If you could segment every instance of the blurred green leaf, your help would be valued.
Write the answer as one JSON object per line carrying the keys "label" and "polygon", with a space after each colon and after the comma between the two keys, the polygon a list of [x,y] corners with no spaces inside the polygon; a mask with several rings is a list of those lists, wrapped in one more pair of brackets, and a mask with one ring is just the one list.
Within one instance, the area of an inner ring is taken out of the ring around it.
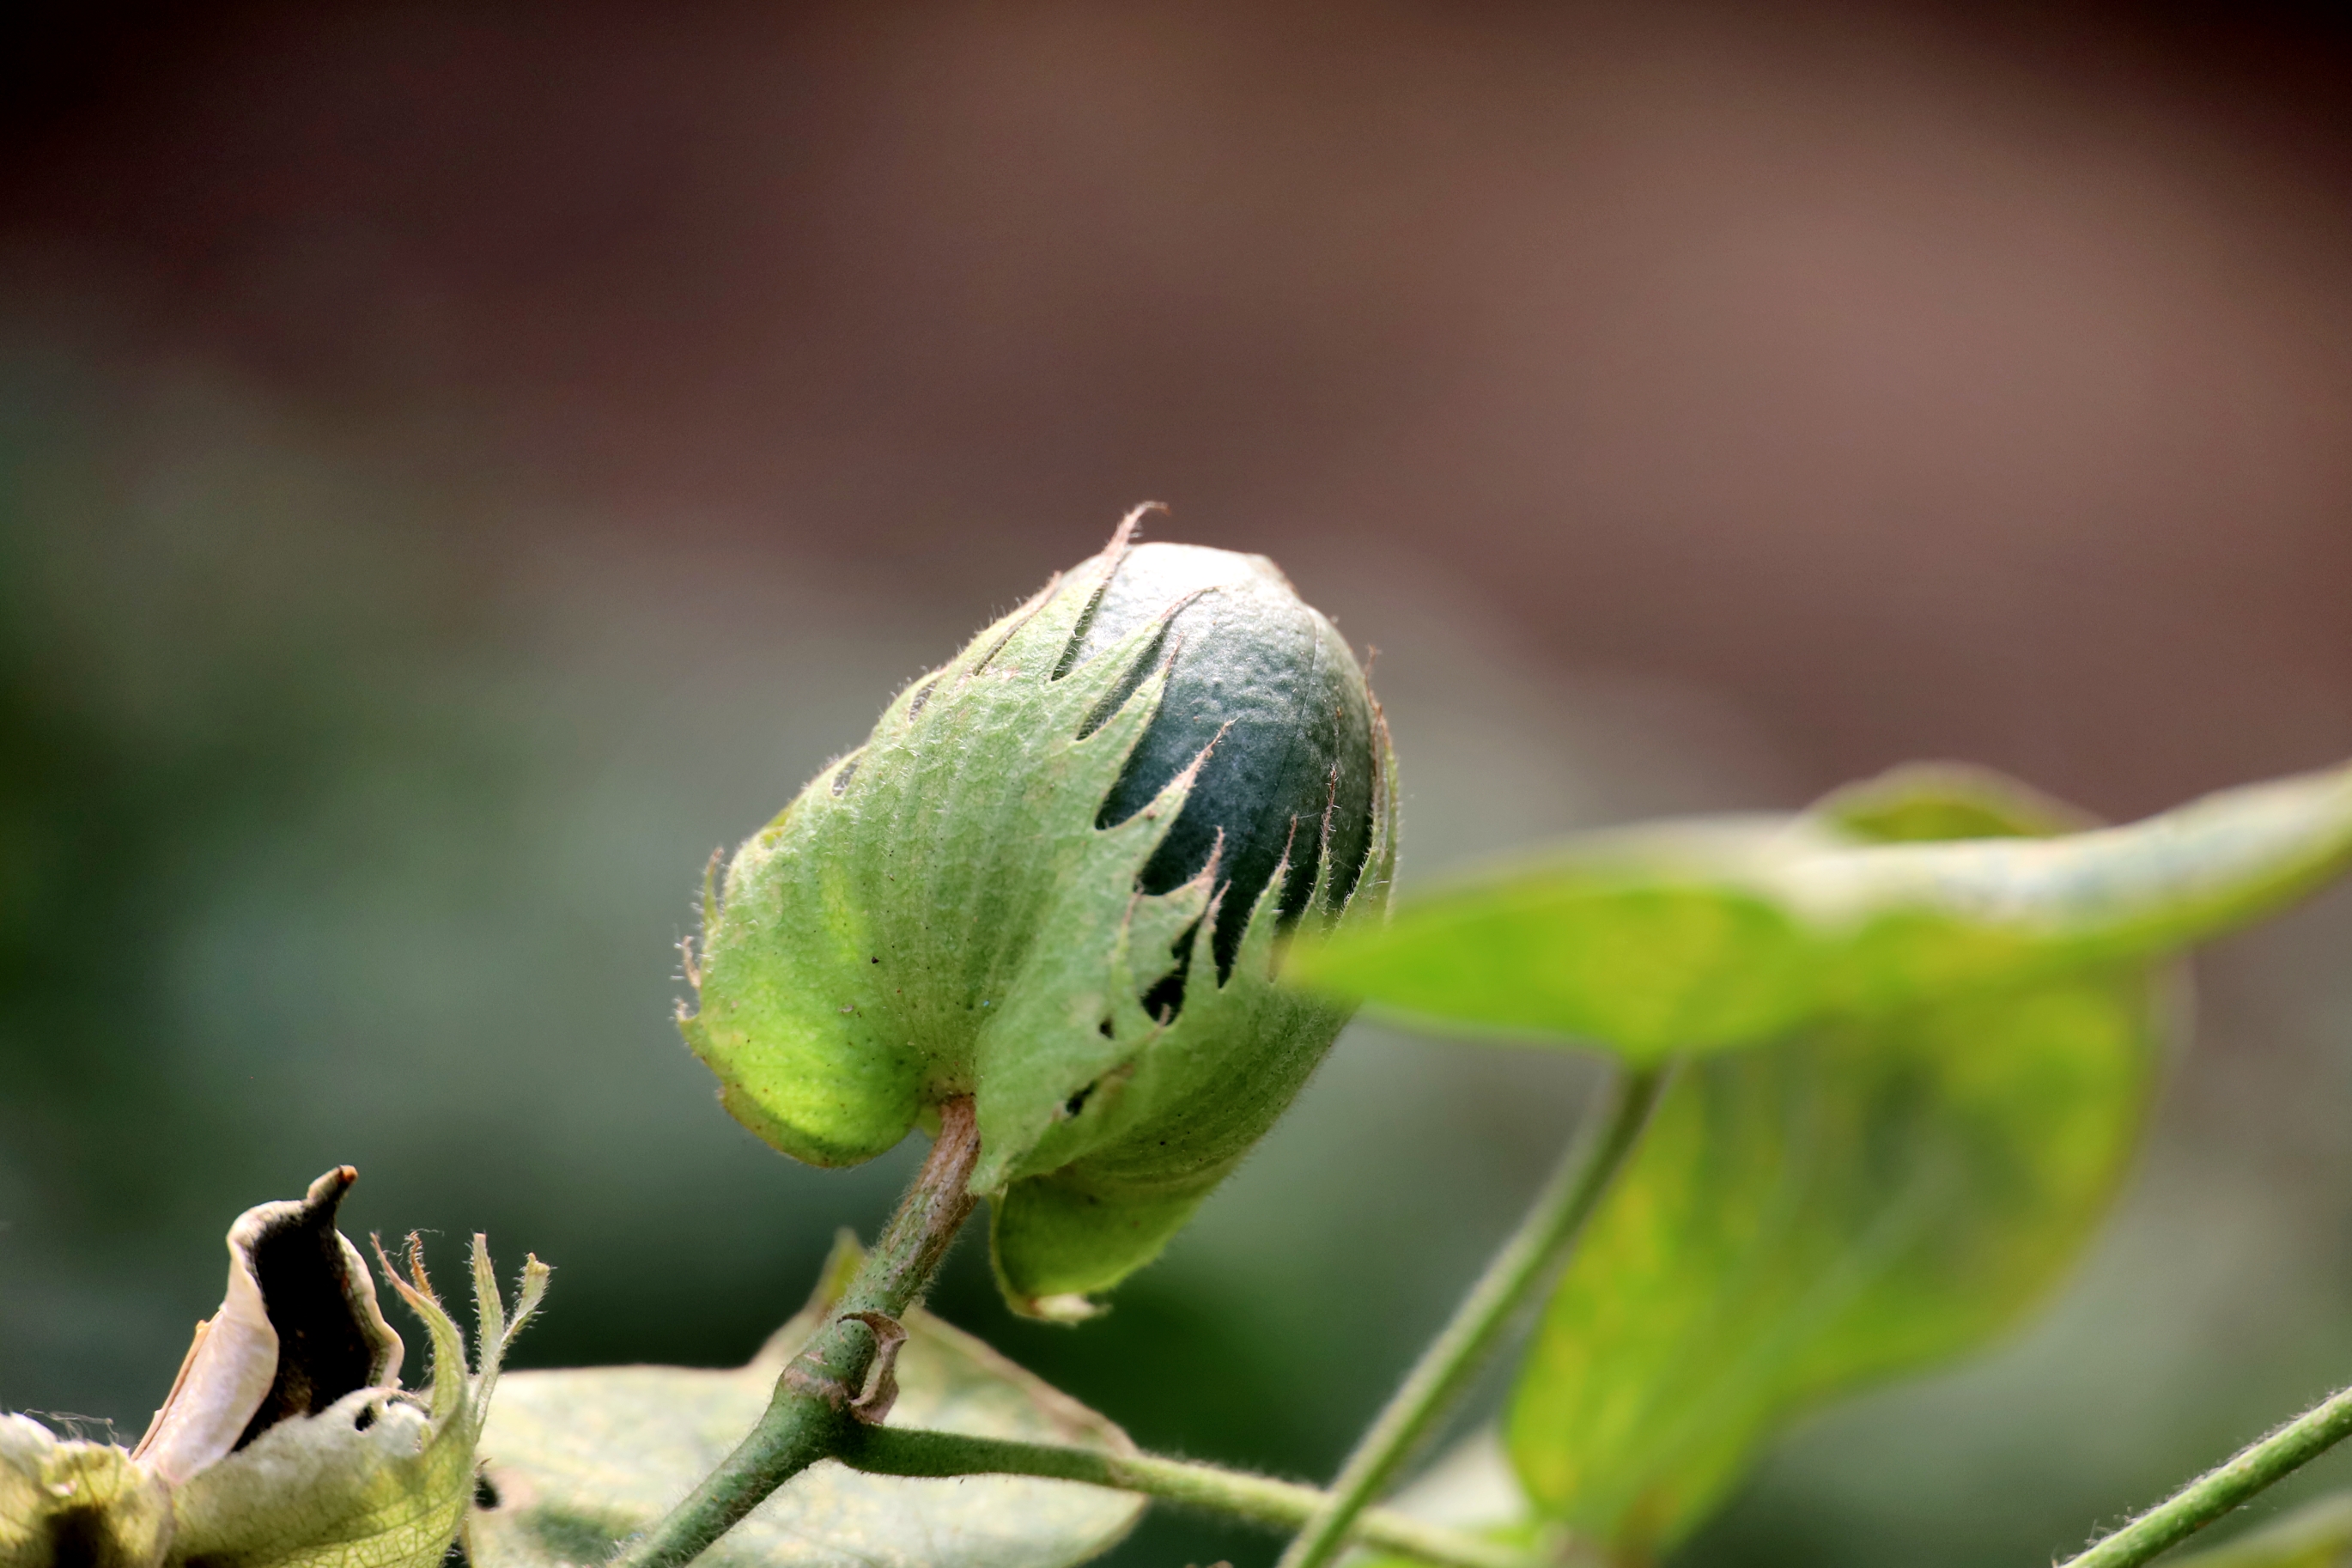
{"label": "blurred green leaf", "polygon": [[[542,1568],[604,1561],[620,1540],[650,1525],[730,1452],[763,1413],[781,1371],[822,1320],[813,1309],[787,1322],[748,1365],[732,1371],[635,1366],[511,1373],[503,1381],[481,1447],[486,1484],[468,1522],[468,1548],[477,1568]],[[1090,1560],[1118,1543],[1144,1510],[1143,1499],[1073,1483],[1010,1476],[916,1479],[863,1475],[829,1462],[796,1477],[698,1559],[712,1568],[1056,1568]],[[908,1316],[890,1424],[1133,1452],[1120,1428],[1008,1362],[983,1343],[919,1310]]]}
{"label": "blurred green leaf", "polygon": [[1833,1393],[1968,1350],[2012,1322],[2068,1264],[2105,1209],[2137,1142],[2155,1063],[2161,1007],[2144,976],[2080,976],[1872,1025],[1832,1025],[1762,1049],[1714,1058],[1685,1068],[1547,1310],[1510,1411],[1510,1447],[1534,1498],[1576,1527],[1615,1541],[1672,1540],[1698,1521],[1779,1424]]}
{"label": "blurred green leaf", "polygon": [[2346,1568],[2352,1563],[2352,1493],[2336,1493],[2296,1509],[2274,1522],[2219,1547],[2169,1560],[2169,1568]]}
{"label": "blurred green leaf", "polygon": [[[2352,770],[2340,769],[2232,790],[2125,827],[2074,832],[2035,843],[1993,836],[2018,787],[1959,769],[1909,770],[1844,794],[1801,816],[1699,819],[1588,836],[1534,863],[1520,861],[1403,903],[1390,924],[1300,942],[1287,970],[1294,981],[1360,997],[1408,1023],[1601,1044],[1635,1061],[1759,1044],[1818,1020],[1880,1018],[1930,998],[2033,982],[2084,967],[2162,955],[2248,921],[2335,876],[2352,857]],[[1922,841],[1952,831],[1966,840]]]}
{"label": "blurred green leaf", "polygon": [[[1547,1308],[1507,1416],[1509,1450],[1532,1499],[1571,1529],[1639,1553],[1684,1535],[1723,1496],[1763,1442],[1796,1414],[1843,1391],[1969,1350],[2014,1322],[2073,1260],[2108,1206],[2137,1146],[2173,1007],[2147,965],[2109,964],[1897,1013],[1820,1023],[1759,1049],[1706,1058],[1684,1068]],[[1854,835],[1931,830],[1962,804],[1987,814],[1969,831],[2021,833],[2055,826],[2052,809],[1985,776],[1913,772],[1832,799],[1822,813]]]}

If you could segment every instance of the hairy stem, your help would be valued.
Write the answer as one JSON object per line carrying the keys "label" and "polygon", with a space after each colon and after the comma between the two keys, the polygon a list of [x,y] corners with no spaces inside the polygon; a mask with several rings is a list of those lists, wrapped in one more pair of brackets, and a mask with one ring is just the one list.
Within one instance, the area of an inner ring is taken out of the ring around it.
{"label": "hairy stem", "polygon": [[1323,1568],[1343,1549],[1354,1521],[1393,1480],[1419,1446],[1452,1410],[1497,1342],[1526,1306],[1558,1277],[1592,1212],[1635,1145],[1664,1089],[1668,1068],[1625,1070],[1616,1081],[1599,1132],[1576,1140],[1520,1223],[1349,1457],[1329,1493],[1281,1558],[1277,1568]]}
{"label": "hairy stem", "polygon": [[2136,1568],[2242,1504],[2352,1434],[2352,1388],[2347,1388],[2246,1448],[2064,1563],[2062,1568]]}
{"label": "hairy stem", "polygon": [[[1139,1454],[1120,1454],[937,1431],[867,1426],[838,1458],[854,1468],[875,1474],[939,1478],[990,1473],[1034,1476],[1080,1482],[1200,1508],[1279,1529],[1295,1529],[1313,1516],[1327,1495],[1314,1488],[1204,1465]],[[1351,1539],[1359,1544],[1404,1554],[1444,1568],[1530,1568],[1526,1554],[1461,1531],[1439,1527],[1384,1510],[1370,1510],[1352,1521]]]}
{"label": "hairy stem", "polygon": [[940,1106],[940,1131],[928,1159],[889,1222],[820,1328],[787,1367],[761,1419],[732,1453],[682,1501],[613,1561],[610,1568],[677,1568],[697,1556],[793,1476],[856,1443],[864,1425],[849,1406],[861,1396],[882,1337],[861,1313],[896,1320],[916,1304],[975,1203],[966,1187],[980,1150],[972,1103],[967,1097]]}

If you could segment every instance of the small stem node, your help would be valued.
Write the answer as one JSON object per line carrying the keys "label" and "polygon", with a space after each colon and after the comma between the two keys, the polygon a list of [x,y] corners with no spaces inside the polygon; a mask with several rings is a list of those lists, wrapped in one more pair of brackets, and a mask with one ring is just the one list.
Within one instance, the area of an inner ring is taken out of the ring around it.
{"label": "small stem node", "polygon": [[875,1363],[897,1348],[888,1332],[919,1300],[975,1204],[967,1185],[980,1150],[973,1103],[962,1097],[940,1105],[940,1131],[919,1173],[824,1321],[786,1368],[760,1422],[730,1456],[681,1502],[614,1559],[609,1568],[682,1568],[791,1478],[818,1460],[853,1447],[863,1421],[885,1415],[897,1389],[887,1361],[871,1394],[864,1392]]}

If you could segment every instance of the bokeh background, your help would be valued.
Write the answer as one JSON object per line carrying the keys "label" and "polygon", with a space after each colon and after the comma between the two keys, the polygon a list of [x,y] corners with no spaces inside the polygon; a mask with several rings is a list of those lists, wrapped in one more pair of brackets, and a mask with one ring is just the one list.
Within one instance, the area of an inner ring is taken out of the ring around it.
{"label": "bokeh background", "polygon": [[[219,1287],[226,1221],[341,1161],[362,1168],[346,1228],[489,1235],[559,1269],[522,1363],[738,1361],[798,1301],[835,1226],[877,1224],[915,1151],[845,1173],[799,1170],[734,1128],[667,1023],[698,872],[862,733],[889,694],[1153,498],[1156,536],[1266,551],[1378,660],[1407,781],[1405,876],[1547,833],[1666,812],[1784,805],[1909,757],[1984,761],[2116,817],[2352,752],[2352,57],[2326,8],[1798,5],[545,5],[314,2],[294,6],[48,5],[0,61],[0,1403],[140,1430]],[[1996,1353],[1811,1421],[1677,1564],[2038,1564],[2352,1371],[2352,903],[2338,894],[2202,962],[2203,1025],[2117,1223],[2051,1310]],[[1104,1321],[1069,1332],[1010,1321],[968,1246],[937,1304],[1160,1447],[1311,1477],[1328,1470],[1527,1195],[1582,1107],[1587,1063],[1355,1028],[1265,1149]],[[1154,1521],[1118,1562],[1265,1563],[1270,1542],[1181,1517]]]}

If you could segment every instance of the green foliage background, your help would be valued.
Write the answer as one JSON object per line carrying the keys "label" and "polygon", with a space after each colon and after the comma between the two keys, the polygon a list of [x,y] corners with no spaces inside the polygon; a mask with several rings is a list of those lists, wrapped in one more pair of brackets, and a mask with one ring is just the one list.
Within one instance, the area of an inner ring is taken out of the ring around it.
{"label": "green foliage background", "polygon": [[[701,860],[769,816],[829,755],[856,742],[888,693],[1040,580],[1045,563],[1007,562],[956,603],[909,596],[889,574],[668,552],[591,517],[518,529],[496,487],[428,477],[215,378],[118,368],[84,344],[17,323],[0,335],[0,1404],[142,1426],[219,1285],[226,1220],[341,1160],[362,1168],[346,1228],[487,1230],[503,1254],[530,1249],[558,1267],[555,1295],[516,1363],[740,1363],[803,1298],[836,1224],[875,1225],[914,1151],[845,1173],[794,1167],[733,1126],[671,1028],[676,956]],[[2340,1377],[2352,1353],[2352,1161],[2339,1131],[2352,1096],[2352,905],[2340,894],[2208,962],[2201,1043],[2173,1080],[2124,1216],[2053,1310],[1996,1356],[1812,1423],[1678,1560],[1695,1563],[2025,1563],[2142,1500]],[[1009,1320],[967,1246],[934,1305],[1158,1447],[1293,1473],[1324,1473],[1506,1226],[1582,1104],[1590,1068],[1550,1053],[1412,1040],[1359,1026],[1268,1144],[1103,1321],[1074,1333]],[[1685,809],[1800,803],[1765,737],[1675,691],[1556,681],[1373,559],[1283,563],[1355,637],[1387,647],[1378,671],[1404,765],[1406,883],[1459,855],[1571,826]],[[1185,1521],[1150,1525],[1116,1562],[1267,1561],[1271,1542]],[[2347,1476],[2340,1456],[2272,1506]]]}

